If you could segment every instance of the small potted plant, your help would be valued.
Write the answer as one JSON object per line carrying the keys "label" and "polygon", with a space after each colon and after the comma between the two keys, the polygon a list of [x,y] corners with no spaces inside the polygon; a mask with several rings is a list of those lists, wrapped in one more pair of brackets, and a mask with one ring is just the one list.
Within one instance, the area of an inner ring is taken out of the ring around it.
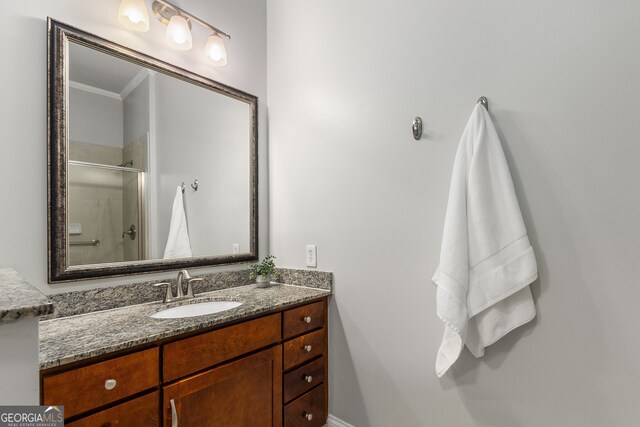
{"label": "small potted plant", "polygon": [[268,287],[270,284],[271,276],[276,274],[276,266],[274,260],[276,256],[268,255],[263,259],[261,263],[255,264],[251,266],[249,275],[251,279],[256,279],[257,287],[262,288]]}

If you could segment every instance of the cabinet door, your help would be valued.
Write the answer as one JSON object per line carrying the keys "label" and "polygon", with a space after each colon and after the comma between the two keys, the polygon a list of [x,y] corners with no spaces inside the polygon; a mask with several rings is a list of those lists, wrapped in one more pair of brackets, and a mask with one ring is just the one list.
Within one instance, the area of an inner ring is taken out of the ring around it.
{"label": "cabinet door", "polygon": [[164,427],[175,425],[182,427],[267,427],[282,426],[282,347],[279,345],[271,348],[185,379],[164,387],[163,410]]}

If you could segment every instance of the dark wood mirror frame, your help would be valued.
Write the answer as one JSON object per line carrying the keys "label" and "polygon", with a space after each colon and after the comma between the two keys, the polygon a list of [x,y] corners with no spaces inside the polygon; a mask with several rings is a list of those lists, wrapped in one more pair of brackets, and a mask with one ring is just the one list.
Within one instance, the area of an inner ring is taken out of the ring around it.
{"label": "dark wood mirror frame", "polygon": [[[212,266],[250,262],[258,260],[258,98],[254,96],[133,50],[52,19],[48,18],[48,277],[49,283],[93,279],[195,267]],[[182,80],[245,102],[250,105],[250,160],[250,208],[249,253],[244,253],[174,259],[161,259],[72,266],[68,266],[67,195],[67,174],[68,156],[67,147],[68,121],[65,95],[68,91],[66,78],[67,72],[65,68],[68,40]]]}

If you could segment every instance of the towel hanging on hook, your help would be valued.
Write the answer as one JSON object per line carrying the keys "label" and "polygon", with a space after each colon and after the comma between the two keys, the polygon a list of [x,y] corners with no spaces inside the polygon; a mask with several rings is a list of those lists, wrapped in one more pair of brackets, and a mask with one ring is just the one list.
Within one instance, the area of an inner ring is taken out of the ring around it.
{"label": "towel hanging on hook", "polygon": [[181,186],[182,193],[186,192],[185,191],[185,183],[184,181],[182,182],[180,188]]}

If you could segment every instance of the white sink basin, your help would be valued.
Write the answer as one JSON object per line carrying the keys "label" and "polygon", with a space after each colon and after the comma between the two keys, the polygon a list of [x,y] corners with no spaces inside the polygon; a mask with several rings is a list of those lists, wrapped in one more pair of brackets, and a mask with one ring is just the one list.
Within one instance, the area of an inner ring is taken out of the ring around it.
{"label": "white sink basin", "polygon": [[210,301],[208,302],[204,302],[184,305],[163,310],[152,314],[151,317],[158,319],[166,319],[183,318],[199,316],[217,313],[231,309],[242,305],[242,302],[230,301]]}

